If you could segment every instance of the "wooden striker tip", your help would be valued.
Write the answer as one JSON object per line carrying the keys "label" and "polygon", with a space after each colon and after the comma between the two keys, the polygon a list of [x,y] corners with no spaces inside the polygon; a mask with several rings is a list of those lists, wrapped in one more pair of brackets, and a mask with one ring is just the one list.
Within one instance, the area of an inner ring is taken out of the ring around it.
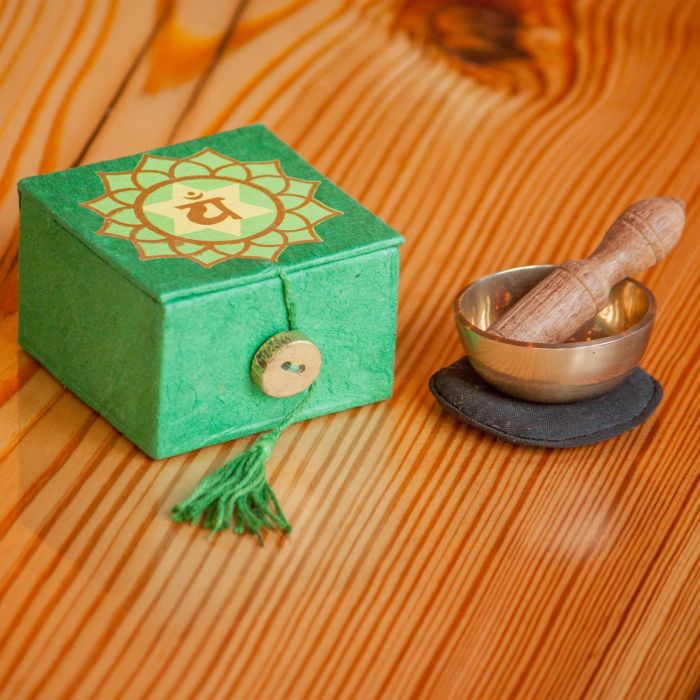
{"label": "wooden striker tip", "polygon": [[[618,228],[624,222],[637,231],[642,237],[638,243],[643,243],[642,239],[647,238],[653,248],[655,240],[661,249],[656,252],[656,262],[660,261],[678,242],[685,224],[685,203],[678,198],[664,197],[657,197],[639,201],[633,204],[624,211],[613,224],[605,237],[619,237]],[[636,247],[631,240],[620,240],[619,246],[626,243],[632,247],[630,253],[635,252]],[[649,265],[630,274],[638,274]]]}

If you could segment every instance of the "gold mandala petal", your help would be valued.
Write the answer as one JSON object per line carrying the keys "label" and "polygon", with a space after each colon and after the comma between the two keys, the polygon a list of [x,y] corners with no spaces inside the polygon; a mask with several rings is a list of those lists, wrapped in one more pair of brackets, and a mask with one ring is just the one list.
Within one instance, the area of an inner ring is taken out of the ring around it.
{"label": "gold mandala petal", "polygon": [[291,177],[286,174],[279,160],[261,161],[242,161],[206,148],[180,159],[144,154],[133,171],[98,173],[105,193],[81,205],[104,219],[96,234],[130,241],[141,259],[185,258],[207,268],[234,258],[276,260],[288,246],[322,241],[314,226],[341,213],[315,198],[320,182]]}

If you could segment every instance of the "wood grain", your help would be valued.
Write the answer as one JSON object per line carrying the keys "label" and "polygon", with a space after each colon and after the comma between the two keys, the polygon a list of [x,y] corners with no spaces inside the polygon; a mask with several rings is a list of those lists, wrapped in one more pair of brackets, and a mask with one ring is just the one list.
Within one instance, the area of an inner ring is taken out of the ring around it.
{"label": "wood grain", "polygon": [[[0,696],[11,698],[406,698],[687,698],[700,683],[700,343],[700,315],[694,302],[700,264],[697,217],[700,152],[700,4],[696,0],[456,1],[265,0],[158,3],[148,0],[53,3],[28,0],[0,4],[0,163],[1,316],[0,354]],[[203,475],[249,441],[242,440],[156,463],[146,458],[16,347],[16,178],[26,174],[150,147],[260,120],[404,235],[395,398],[388,402],[304,423],[286,430],[271,461],[270,478],[295,528],[290,538],[268,537],[264,548],[231,534],[208,540],[196,529],[172,525],[166,513]],[[429,375],[461,354],[450,316],[450,299],[471,279],[508,266],[581,257],[591,249],[607,223],[630,202],[653,195],[681,197],[688,203],[688,229],[672,256],[641,277],[657,294],[658,322],[644,365],[664,384],[665,398],[657,414],[640,429],[605,444],[562,452],[514,448],[456,423],[439,409],[426,390]]]}

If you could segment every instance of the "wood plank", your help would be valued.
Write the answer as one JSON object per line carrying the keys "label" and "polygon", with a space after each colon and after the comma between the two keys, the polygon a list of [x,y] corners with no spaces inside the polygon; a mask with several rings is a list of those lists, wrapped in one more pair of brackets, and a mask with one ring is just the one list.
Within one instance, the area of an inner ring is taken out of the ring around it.
{"label": "wood plank", "polygon": [[17,29],[19,50],[8,60],[11,67],[0,87],[5,106],[0,124],[0,163],[3,167],[0,182],[0,241],[3,251],[7,249],[16,230],[17,213],[15,183],[22,176],[69,166],[77,156],[85,140],[99,121],[123,78],[158,20],[156,0],[119,2],[111,0],[103,3],[73,2],[64,7],[59,3],[26,3],[22,8],[23,16],[33,12],[32,19]]}
{"label": "wood plank", "polygon": [[105,121],[83,155],[85,162],[105,160],[171,143],[174,129],[191,102],[196,99],[201,84],[206,81],[209,71],[226,48],[244,5],[240,0],[202,3],[196,0],[180,0],[174,11],[168,14],[155,36],[146,56],[139,62]]}
{"label": "wood plank", "polygon": [[[389,402],[307,422],[286,431],[271,461],[270,477],[296,530],[288,540],[269,536],[264,549],[233,535],[206,540],[197,530],[171,525],[166,512],[211,468],[246,444],[246,439],[162,462],[148,460],[14,348],[12,303],[5,298],[0,379],[6,398],[0,409],[0,562],[0,689],[16,697],[479,697],[687,697],[700,682],[698,495],[698,314],[674,312],[697,284],[698,119],[700,3],[603,0],[584,3],[467,3],[464,11],[430,0],[405,3],[251,0],[240,15],[234,2],[194,12],[195,3],[137,17],[135,3],[115,9],[113,22],[135,30],[129,61],[111,67],[102,97],[89,104],[78,87],[66,99],[62,144],[52,152],[56,166],[80,155],[93,160],[260,120],[404,234],[395,398]],[[635,199],[656,194],[685,197],[689,206],[689,229],[673,256],[642,278],[653,287],[659,306],[658,325],[644,365],[665,384],[665,402],[648,425],[609,443],[560,453],[507,446],[446,418],[426,392],[427,378],[461,353],[449,313],[450,298],[470,279],[503,267],[585,255],[622,208]],[[54,102],[36,89],[54,71],[64,92],[80,61],[58,55],[78,25],[83,38],[69,52],[86,57],[107,17],[76,3],[57,24],[56,48],[37,58],[36,82],[11,86],[19,114],[38,102],[37,127],[56,120]],[[13,172],[41,167],[47,145],[34,127],[12,162]],[[15,18],[3,8],[0,27],[21,27],[34,7],[29,2]],[[10,146],[17,143],[17,122],[9,120]],[[12,50],[1,47],[0,72]]]}

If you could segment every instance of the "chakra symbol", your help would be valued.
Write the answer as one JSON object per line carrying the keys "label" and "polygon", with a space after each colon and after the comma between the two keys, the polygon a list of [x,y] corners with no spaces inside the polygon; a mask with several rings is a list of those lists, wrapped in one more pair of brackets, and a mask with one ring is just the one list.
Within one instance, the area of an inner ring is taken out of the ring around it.
{"label": "chakra symbol", "polygon": [[207,268],[231,258],[248,258],[276,260],[287,246],[321,241],[315,229],[318,224],[341,213],[327,206],[314,197],[320,182],[288,177],[278,161],[252,162],[239,161],[207,148],[182,160],[145,154],[133,171],[98,173],[107,194],[81,204],[105,219],[97,234],[129,240],[138,250],[140,259],[186,257]]}

